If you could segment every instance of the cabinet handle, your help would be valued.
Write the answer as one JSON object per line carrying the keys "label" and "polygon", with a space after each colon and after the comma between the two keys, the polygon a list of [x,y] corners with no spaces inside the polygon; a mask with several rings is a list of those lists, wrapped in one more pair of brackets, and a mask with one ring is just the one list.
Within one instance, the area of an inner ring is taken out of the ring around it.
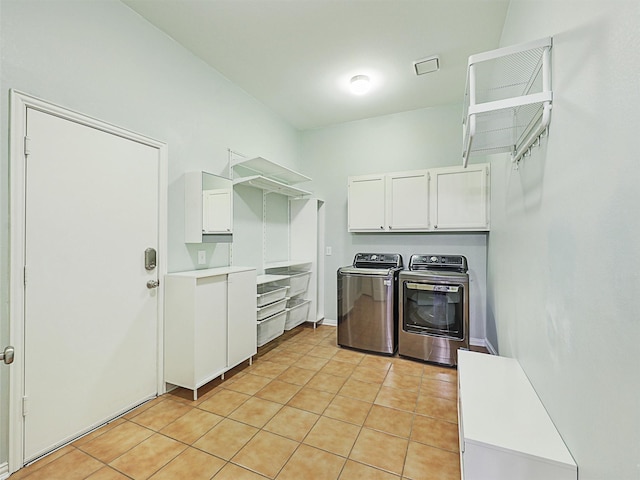
{"label": "cabinet handle", "polygon": [[388,228],[391,229],[392,229],[392,228],[391,224]]}
{"label": "cabinet handle", "polygon": [[384,229],[384,226],[380,226],[380,229]]}
{"label": "cabinet handle", "polygon": [[437,229],[439,227],[436,225],[434,225],[434,229]]}

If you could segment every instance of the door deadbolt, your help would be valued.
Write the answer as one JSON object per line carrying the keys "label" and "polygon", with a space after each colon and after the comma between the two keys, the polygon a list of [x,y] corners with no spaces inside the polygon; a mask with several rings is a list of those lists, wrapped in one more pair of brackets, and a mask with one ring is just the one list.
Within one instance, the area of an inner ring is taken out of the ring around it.
{"label": "door deadbolt", "polygon": [[155,269],[157,265],[157,254],[155,249],[150,247],[145,250],[144,254],[145,264],[145,269],[149,271]]}
{"label": "door deadbolt", "polygon": [[15,350],[13,346],[9,346],[5,347],[4,351],[0,352],[0,360],[5,362],[3,363],[8,364],[9,364],[13,363],[15,354]]}

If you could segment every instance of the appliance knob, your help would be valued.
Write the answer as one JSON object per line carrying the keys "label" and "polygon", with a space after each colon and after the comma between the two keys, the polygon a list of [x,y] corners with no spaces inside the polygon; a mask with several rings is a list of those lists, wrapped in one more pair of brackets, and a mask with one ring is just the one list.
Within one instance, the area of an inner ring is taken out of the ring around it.
{"label": "appliance knob", "polygon": [[434,256],[433,256],[429,258],[432,263],[437,263],[438,261],[438,257]]}

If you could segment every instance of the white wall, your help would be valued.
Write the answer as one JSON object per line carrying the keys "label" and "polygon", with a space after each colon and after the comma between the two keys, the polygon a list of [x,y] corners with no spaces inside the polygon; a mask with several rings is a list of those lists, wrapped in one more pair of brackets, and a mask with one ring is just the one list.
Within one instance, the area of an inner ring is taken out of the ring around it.
{"label": "white wall", "polygon": [[640,129],[640,1],[626,1],[512,0],[501,41],[504,46],[552,35],[555,39],[552,53],[554,102],[549,137],[515,172],[504,158],[493,159],[492,231],[489,240],[489,324],[495,323],[499,353],[518,358],[578,464],[580,480],[638,480],[640,476],[640,255],[638,250],[640,243],[640,168],[636,143]]}
{"label": "white wall", "polygon": [[347,232],[347,176],[448,166],[461,164],[461,126],[462,104],[418,110],[302,132],[302,155],[305,172],[313,178],[313,192],[326,201],[326,245],[332,247],[332,256],[325,256],[325,313],[327,319],[335,321],[337,317],[336,292],[336,273],[338,268],[352,263],[355,253],[365,251],[393,253],[402,253],[406,265],[412,253],[461,254],[468,257],[472,292],[471,305],[471,338],[485,340],[486,234],[481,233],[445,234],[436,233],[422,234],[356,234]]}
{"label": "white wall", "polygon": [[[182,173],[188,170],[204,170],[218,174],[227,174],[227,147],[248,155],[261,155],[295,169],[299,153],[299,133],[262,105],[152,26],[119,1],[57,1],[1,0],[0,5],[0,47],[2,55],[0,74],[0,142],[3,146],[0,156],[0,262],[2,269],[0,280],[1,315],[0,324],[0,339],[7,339],[8,325],[8,198],[8,90],[12,88],[168,143],[169,147],[169,252],[159,252],[167,258],[169,271],[187,270],[197,267],[197,250],[205,249],[210,265],[227,264],[228,245],[185,246],[183,238],[183,198]],[[7,368],[0,368],[3,409],[0,413],[0,465],[7,457]],[[261,199],[250,207],[240,211],[239,228],[249,227],[251,215],[261,218],[263,214],[250,211],[263,205]]]}

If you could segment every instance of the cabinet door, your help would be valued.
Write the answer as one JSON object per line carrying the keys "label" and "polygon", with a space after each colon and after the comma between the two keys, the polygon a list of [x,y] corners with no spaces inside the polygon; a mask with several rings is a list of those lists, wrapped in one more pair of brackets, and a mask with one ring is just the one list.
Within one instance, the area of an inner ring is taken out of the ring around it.
{"label": "cabinet door", "polygon": [[193,334],[194,350],[195,384],[198,386],[222,373],[226,370],[227,350],[227,286],[225,274],[197,279],[195,290],[195,302],[196,302]]}
{"label": "cabinet door", "polygon": [[466,168],[456,167],[431,170],[432,188],[431,202],[432,206],[432,219],[435,230],[489,230],[489,164],[479,164],[477,165],[470,165]]}
{"label": "cabinet door", "polygon": [[227,189],[214,189],[202,191],[203,210],[202,231],[209,234],[214,233],[225,234],[232,233],[232,193]]}
{"label": "cabinet door", "polygon": [[348,188],[348,229],[351,232],[364,231],[384,231],[386,223],[385,218],[385,175],[366,175],[368,176],[349,177]]}
{"label": "cabinet door", "polygon": [[227,366],[231,368],[250,358],[257,353],[256,295],[256,274],[255,270],[228,274],[228,311]]}
{"label": "cabinet door", "polygon": [[429,179],[427,169],[417,171],[392,173],[387,175],[387,209],[388,229],[395,231],[412,231],[425,230],[429,228]]}

